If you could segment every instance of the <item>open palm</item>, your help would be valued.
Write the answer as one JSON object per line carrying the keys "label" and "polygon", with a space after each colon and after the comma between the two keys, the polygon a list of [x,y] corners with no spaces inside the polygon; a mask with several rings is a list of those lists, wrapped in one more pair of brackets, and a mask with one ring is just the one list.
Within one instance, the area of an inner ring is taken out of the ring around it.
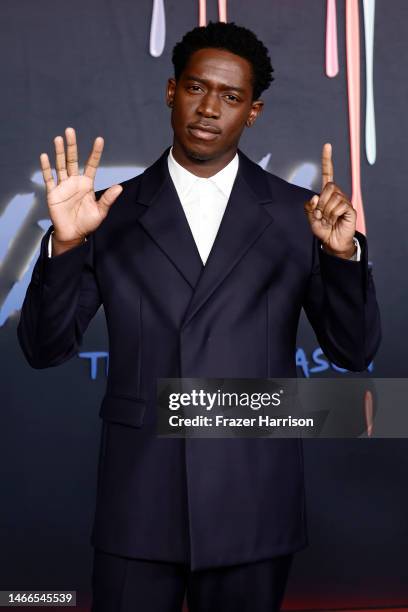
{"label": "open palm", "polygon": [[47,192],[47,202],[51,219],[54,226],[54,233],[60,242],[70,242],[83,239],[100,225],[107,215],[111,206],[123,189],[120,185],[115,185],[106,190],[98,202],[95,197],[94,181],[103,150],[104,143],[103,138],[99,137],[95,139],[91,153],[87,161],[83,175],[79,175],[78,162],[78,154],[75,130],[68,127],[65,131],[67,146],[65,152],[64,139],[58,135],[54,140],[56,160],[57,185],[55,183],[48,156],[44,152],[40,157],[42,172]]}

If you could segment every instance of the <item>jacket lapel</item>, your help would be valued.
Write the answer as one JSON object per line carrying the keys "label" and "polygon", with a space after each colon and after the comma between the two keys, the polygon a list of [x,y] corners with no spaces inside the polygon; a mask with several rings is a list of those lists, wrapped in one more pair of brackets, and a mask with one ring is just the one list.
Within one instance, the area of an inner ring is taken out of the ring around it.
{"label": "jacket lapel", "polygon": [[159,159],[144,172],[136,200],[147,207],[147,211],[139,217],[139,221],[146,231],[171,261],[194,290],[192,297],[183,319],[183,327],[189,322],[273,220],[262,204],[273,201],[265,172],[239,150],[239,168],[220,227],[205,266],[203,264],[179,199],[168,170],[167,161],[168,148]]}
{"label": "jacket lapel", "polygon": [[239,168],[220,227],[205,266],[200,276],[191,301],[188,307],[183,320],[183,326],[186,326],[189,322],[259,237],[272,222],[273,218],[262,205],[272,200],[265,172],[256,164],[249,159],[239,150]]}
{"label": "jacket lapel", "polygon": [[194,289],[204,266],[202,262],[177,193],[169,173],[167,165],[167,158],[168,150],[150,167],[146,170],[143,176],[137,200],[147,206],[147,210],[139,218],[140,223],[160,248],[172,262],[190,285]]}

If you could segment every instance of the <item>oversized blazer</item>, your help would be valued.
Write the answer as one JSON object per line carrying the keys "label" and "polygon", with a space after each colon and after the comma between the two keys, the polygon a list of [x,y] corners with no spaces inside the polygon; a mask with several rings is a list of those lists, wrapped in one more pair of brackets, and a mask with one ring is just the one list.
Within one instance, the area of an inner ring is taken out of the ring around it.
{"label": "oversized blazer", "polygon": [[91,544],[105,551],[129,557],[189,563],[193,570],[250,562],[300,550],[308,544],[305,503],[302,443],[299,439],[238,438],[218,439],[174,439],[156,437],[156,380],[161,377],[254,378],[295,377],[296,337],[300,313],[303,307],[325,354],[334,364],[356,371],[367,368],[380,343],[380,321],[372,276],[367,264],[366,238],[357,233],[363,252],[360,263],[342,259],[324,253],[311,231],[302,205],[313,193],[265,171],[239,151],[239,168],[222,222],[207,262],[204,267],[167,168],[168,150],[142,174],[121,184],[125,188],[101,225],[84,244],[53,258],[47,258],[47,243],[52,227],[45,234],[22,309],[17,335],[26,358],[35,369],[60,365],[76,354],[89,321],[103,304],[107,323],[110,357],[106,393],[101,405],[102,431],[99,457],[96,508]]}

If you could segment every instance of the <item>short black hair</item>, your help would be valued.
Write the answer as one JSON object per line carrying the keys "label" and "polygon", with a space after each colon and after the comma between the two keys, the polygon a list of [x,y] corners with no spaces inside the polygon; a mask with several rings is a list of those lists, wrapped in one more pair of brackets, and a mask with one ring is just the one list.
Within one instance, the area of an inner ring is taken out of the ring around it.
{"label": "short black hair", "polygon": [[221,22],[209,22],[207,26],[197,27],[185,34],[180,42],[173,47],[172,60],[174,66],[175,80],[179,78],[193,53],[204,48],[215,48],[225,50],[245,58],[252,65],[253,79],[253,100],[258,99],[262,92],[267,89],[273,80],[272,74],[273,70],[267,48],[251,30],[231,22],[227,23]]}

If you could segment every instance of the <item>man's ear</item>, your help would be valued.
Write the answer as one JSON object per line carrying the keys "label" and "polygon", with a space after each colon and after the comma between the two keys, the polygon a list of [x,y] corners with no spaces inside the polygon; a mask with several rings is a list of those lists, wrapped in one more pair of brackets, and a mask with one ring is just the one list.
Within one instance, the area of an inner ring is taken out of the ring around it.
{"label": "man's ear", "polygon": [[176,80],[173,78],[169,78],[167,83],[166,94],[166,102],[169,107],[172,107],[174,102],[175,91],[176,87]]}
{"label": "man's ear", "polygon": [[252,105],[246,123],[246,127],[251,127],[254,123],[256,119],[263,109],[264,103],[262,100],[257,100],[252,103]]}

